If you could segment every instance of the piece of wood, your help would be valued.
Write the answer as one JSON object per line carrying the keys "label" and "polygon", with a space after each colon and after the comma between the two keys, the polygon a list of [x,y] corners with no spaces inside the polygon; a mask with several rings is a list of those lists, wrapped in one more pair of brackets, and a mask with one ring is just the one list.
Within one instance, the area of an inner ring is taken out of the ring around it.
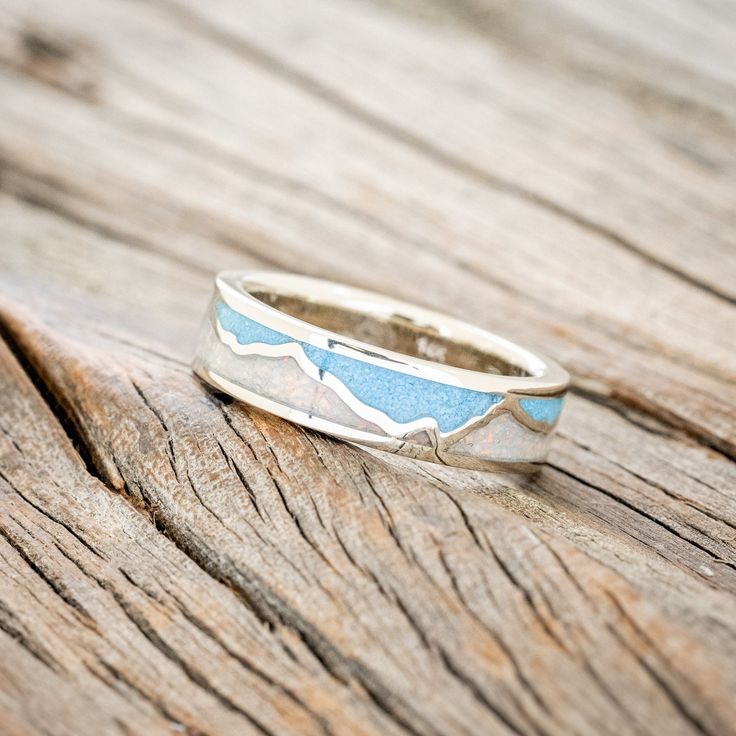
{"label": "piece of wood", "polygon": [[[30,12],[26,3],[8,15],[7,63],[21,72],[0,78],[8,113],[0,120],[6,189],[142,246],[166,252],[209,270],[241,261],[244,249],[265,263],[359,282],[445,308],[538,345],[573,369],[580,385],[664,417],[733,457],[736,355],[731,298],[726,294],[736,275],[731,224],[724,225],[732,240],[721,246],[718,233],[694,230],[731,222],[733,126],[723,122],[725,140],[717,152],[725,168],[705,173],[709,202],[724,201],[725,211],[704,215],[699,195],[687,201],[676,187],[700,179],[677,157],[669,156],[664,188],[658,160],[651,163],[652,185],[668,212],[654,215],[650,200],[629,201],[630,182],[603,181],[616,196],[585,195],[601,202],[624,202],[623,225],[635,224],[650,249],[663,242],[672,251],[671,229],[685,234],[689,256],[680,258],[684,276],[657,259],[511,189],[480,180],[467,166],[453,165],[395,130],[390,136],[374,117],[354,114],[301,76],[266,60],[248,40],[200,27],[170,4],[130,13],[127,3],[84,3]],[[28,50],[28,31],[73,49],[56,66],[56,77],[35,85],[34,44]],[[475,118],[479,94],[474,87],[450,105],[456,125],[488,131],[488,121]],[[488,77],[488,48],[448,35],[443,48],[449,63],[473,50]],[[575,91],[577,118],[597,122],[602,118],[585,85]],[[717,285],[699,286],[694,275],[702,251],[721,277]],[[634,150],[652,144],[626,116],[618,125]],[[535,181],[548,181],[561,194],[576,173],[550,168]],[[591,144],[612,177],[622,170],[621,155]],[[523,87],[531,71],[504,68],[490,76]],[[580,159],[581,142],[569,130],[558,142],[574,162]],[[427,56],[412,27],[411,43],[397,40],[397,53],[408,48],[421,60]],[[95,97],[83,100],[67,87],[85,75]],[[524,144],[495,142],[490,151],[525,153],[533,137]],[[512,105],[503,116],[503,130],[518,130],[518,113]],[[413,280],[408,281],[392,262],[411,257]],[[279,15],[258,37],[264,42],[287,21]],[[250,17],[231,10],[236,26],[243,20],[252,34]],[[657,231],[648,237],[639,220],[656,222]],[[367,90],[367,80],[349,80],[351,90]],[[260,7],[251,21],[262,22],[272,14]],[[504,162],[487,161],[489,171],[503,170]],[[356,274],[355,249],[361,253],[360,274]],[[678,132],[684,123],[677,117],[670,124]],[[348,66],[332,62],[325,73]],[[689,126],[702,115],[690,110]],[[432,122],[425,109],[415,118]],[[557,140],[554,127],[543,138]],[[713,138],[704,122],[701,136]],[[369,54],[379,61],[386,49]],[[284,50],[294,46],[277,36]],[[335,19],[344,15],[330,4]],[[444,140],[457,139],[448,128]]]}
{"label": "piece of wood", "polygon": [[2,708],[41,732],[91,733],[192,731],[322,733],[335,718],[338,726],[348,720],[367,733],[390,733],[394,724],[369,701],[332,676],[294,634],[278,624],[265,621],[240,600],[236,591],[218,582],[164,536],[154,508],[129,503],[89,474],[61,427],[4,345],[2,349],[2,522],[0,546],[2,561]]}
{"label": "piece of wood", "polygon": [[[0,722],[7,733],[355,733],[736,734],[736,345],[734,203],[733,5],[708,11],[690,0],[657,7],[476,2],[295,3],[163,1],[151,4],[1,0],[0,24],[0,504]],[[263,265],[318,274],[403,295],[540,346],[573,370],[573,391],[546,469],[533,478],[455,471],[354,448],[224,400],[194,379],[187,365],[215,270]]]}

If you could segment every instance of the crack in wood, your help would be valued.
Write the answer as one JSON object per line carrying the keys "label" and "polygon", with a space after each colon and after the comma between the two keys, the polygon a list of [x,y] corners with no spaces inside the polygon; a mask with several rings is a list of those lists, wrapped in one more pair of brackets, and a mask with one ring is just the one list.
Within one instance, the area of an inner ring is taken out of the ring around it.
{"label": "crack in wood", "polygon": [[[603,495],[624,507],[635,514],[644,518],[669,532],[677,539],[690,545],[706,555],[707,561],[724,563],[729,569],[736,570],[736,564],[720,559],[716,554],[701,543],[694,539],[686,537],[679,533],[675,525],[655,516],[651,513],[635,505],[626,499],[599,485],[593,483],[550,461],[549,466],[562,474]],[[659,554],[663,554],[661,552],[635,535],[633,537]],[[736,585],[735,581],[730,580],[726,584],[729,590],[736,591]],[[695,572],[702,576],[703,572],[694,567]],[[700,530],[694,529],[700,536]],[[689,526],[686,522],[683,526]],[[704,576],[706,580],[710,579]],[[632,535],[631,531],[627,532]]]}

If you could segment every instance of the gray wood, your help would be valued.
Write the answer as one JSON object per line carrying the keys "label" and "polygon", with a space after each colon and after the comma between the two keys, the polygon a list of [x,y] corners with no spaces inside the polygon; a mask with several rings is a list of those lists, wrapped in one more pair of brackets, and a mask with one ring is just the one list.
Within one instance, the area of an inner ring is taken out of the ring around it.
{"label": "gray wood", "polygon": [[[734,33],[736,6],[679,1],[663,5],[471,2],[233,3],[2,0],[0,18],[0,329],[0,716],[7,733],[353,733],[728,734],[736,721],[736,402]],[[538,346],[571,368],[574,388],[547,468],[533,478],[462,472],[361,450],[241,407],[204,388],[187,369],[194,338],[216,269],[265,265],[332,277],[430,304]]]}

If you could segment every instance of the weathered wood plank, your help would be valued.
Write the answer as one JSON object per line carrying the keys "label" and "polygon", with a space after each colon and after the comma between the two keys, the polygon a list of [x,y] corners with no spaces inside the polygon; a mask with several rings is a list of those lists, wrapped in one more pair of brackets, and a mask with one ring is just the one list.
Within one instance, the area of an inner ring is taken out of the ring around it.
{"label": "weathered wood plank", "polygon": [[[677,534],[665,535],[660,520],[640,521],[657,487],[644,480],[628,507],[570,480],[567,474],[598,473],[612,461],[577,456],[617,446],[617,457],[644,478],[662,473],[661,465],[633,453],[640,438],[633,436],[630,457],[619,446],[634,428],[606,408],[575,401],[569,413],[585,426],[566,423],[563,435],[580,433],[592,446],[588,451],[563,438],[556,445],[552,469],[533,482],[509,479],[478,483],[479,474],[457,474],[440,482],[357,450],[218,400],[199,385],[182,365],[115,344],[114,321],[105,320],[104,337],[64,318],[54,332],[6,306],[1,319],[12,342],[38,372],[42,385],[72,423],[77,440],[107,485],[143,504],[161,529],[203,569],[234,590],[259,616],[304,640],[331,674],[373,695],[399,728],[427,732],[477,732],[480,722],[499,732],[657,732],[663,722],[672,732],[729,731],[731,658],[736,651],[730,571]],[[693,454],[705,469],[703,450],[684,438],[657,437],[651,453]],[[26,206],[26,221],[39,217],[32,231],[42,236],[50,225],[71,244],[74,227]],[[146,263],[159,280],[170,260],[142,252],[127,254],[131,274],[142,273],[137,262]],[[725,489],[732,478],[732,463],[713,457],[708,482]],[[125,249],[94,236],[102,262],[122,268]],[[635,480],[619,466],[604,490],[622,495]],[[690,522],[692,509],[684,502],[674,509],[660,503],[652,511],[671,523],[672,513]],[[171,265],[169,289],[186,284],[191,272]],[[135,301],[148,298],[144,287],[138,295],[129,290],[127,324],[136,319]],[[158,312],[176,335],[176,304]],[[717,522],[709,517],[708,543],[718,544]],[[99,322],[93,291],[85,303]],[[260,711],[259,703],[241,706],[254,718]],[[525,522],[501,506],[534,518]]]}
{"label": "weathered wood plank", "polygon": [[[22,365],[0,345],[0,695],[3,729],[10,733],[541,733],[734,733],[736,674],[736,322],[734,28],[732,3],[611,4],[386,0],[382,4],[317,0],[311,4],[161,1],[148,4],[0,0],[0,329]],[[546,469],[534,478],[461,472],[359,450],[236,406],[199,385],[187,368],[196,329],[216,269],[267,265],[308,272],[402,294],[537,345],[574,371],[574,394]]]}
{"label": "weathered wood plank", "polygon": [[[686,1],[642,13],[639,5],[587,12],[566,3],[541,10],[529,3],[475,2],[435,2],[442,24],[427,27],[376,12],[369,4],[346,4],[323,0],[295,22],[298,3],[277,7],[260,1],[253,22],[234,12],[234,0],[205,7],[186,0],[172,0],[164,6],[188,28],[246,56],[353,115],[486,184],[528,200],[624,248],[647,254],[691,279],[704,270],[712,287],[733,301],[733,284],[726,286],[721,266],[733,273],[733,193],[728,174],[734,169],[734,76],[726,70],[734,61],[733,5],[725,2],[720,12],[704,12],[699,4]],[[468,24],[491,40],[491,48],[468,37]],[[447,21],[468,19],[461,34],[447,33]],[[336,38],[318,31],[328,22]],[[619,39],[599,30],[615,26]],[[696,253],[692,247],[693,237],[703,243]]]}
{"label": "weathered wood plank", "polygon": [[251,733],[393,732],[395,724],[372,701],[329,673],[302,642],[280,624],[263,621],[229,588],[217,582],[156,529],[156,509],[129,503],[89,475],[65,434],[4,345],[0,347],[1,370],[0,569],[2,575],[0,617],[0,703],[4,714],[13,715],[29,730],[41,733],[173,733],[180,727],[188,732]]}
{"label": "weathered wood plank", "polygon": [[[357,680],[402,724],[423,732],[476,731],[482,722],[494,730],[527,731],[556,729],[619,733],[625,728],[617,701],[624,696],[632,730],[644,729],[648,723],[667,721],[674,732],[723,731],[718,711],[729,699],[716,691],[706,713],[704,700],[694,704],[681,671],[684,666],[710,682],[720,676],[711,651],[698,658],[692,637],[674,625],[652,646],[651,663],[634,653],[647,643],[639,629],[651,614],[631,587],[570,547],[494,510],[480,498],[456,497],[439,486],[389,472],[383,463],[281,423],[212,401],[188,376],[146,363],[109,370],[110,354],[85,356],[79,343],[65,348],[52,342],[36,348],[54,351],[41,360],[30,344],[45,338],[8,324],[21,349],[41,370],[64,364],[63,369],[45,377],[55,398],[71,409],[106,483],[145,504],[165,532],[203,567],[238,592],[263,619],[296,630],[338,679]],[[570,617],[587,632],[583,639],[570,628]],[[525,572],[527,589],[515,579],[519,571]],[[587,584],[573,595],[579,576]],[[432,692],[442,692],[447,698],[431,699]],[[283,533],[292,524],[297,534]],[[584,692],[588,706],[579,707]],[[634,621],[622,626],[621,616]]]}
{"label": "weathered wood plank", "polygon": [[[6,291],[21,295],[50,320],[52,326],[82,340],[110,341],[117,351],[120,341],[135,341],[157,351],[159,356],[168,351],[182,362],[181,370],[186,372],[198,320],[209,296],[210,276],[186,268],[164,257],[131,251],[122,244],[90,234],[56,216],[6,198],[0,201],[6,248]],[[611,478],[602,484],[615,495],[623,491],[616,478],[628,485],[628,502],[638,510],[636,515],[615,504],[611,506],[625,535],[636,532],[654,542],[665,530],[662,526],[653,537],[645,531],[652,523],[643,514],[654,515],[657,521],[671,527],[659,546],[679,564],[685,564],[697,575],[711,584],[731,586],[732,569],[722,563],[734,563],[731,527],[735,523],[731,490],[736,480],[734,464],[711,450],[699,446],[657,420],[613,405],[608,407],[582,399],[576,400],[560,434],[570,442],[555,444],[552,460],[566,472],[600,485],[600,467],[607,467]],[[449,472],[444,479],[470,487],[498,487],[481,474]],[[580,489],[581,504],[600,498],[583,485],[571,485]],[[83,268],[93,247],[98,267],[94,272]],[[535,500],[539,495],[538,482],[530,489]],[[556,461],[557,451],[564,451],[565,461]],[[125,273],[134,274],[134,287]],[[675,502],[668,493],[681,496]]]}

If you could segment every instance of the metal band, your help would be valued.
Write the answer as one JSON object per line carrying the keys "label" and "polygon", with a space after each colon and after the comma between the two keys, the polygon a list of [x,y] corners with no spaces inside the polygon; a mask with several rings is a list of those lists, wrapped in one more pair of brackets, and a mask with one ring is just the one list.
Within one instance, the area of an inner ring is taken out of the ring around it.
{"label": "metal band", "polygon": [[371,292],[297,275],[263,272],[223,272],[217,276],[215,294],[204,319],[193,370],[212,386],[254,406],[287,419],[346,440],[443,464],[484,469],[530,469],[545,460],[551,434],[559,417],[569,375],[554,362],[498,336],[449,317]]}

